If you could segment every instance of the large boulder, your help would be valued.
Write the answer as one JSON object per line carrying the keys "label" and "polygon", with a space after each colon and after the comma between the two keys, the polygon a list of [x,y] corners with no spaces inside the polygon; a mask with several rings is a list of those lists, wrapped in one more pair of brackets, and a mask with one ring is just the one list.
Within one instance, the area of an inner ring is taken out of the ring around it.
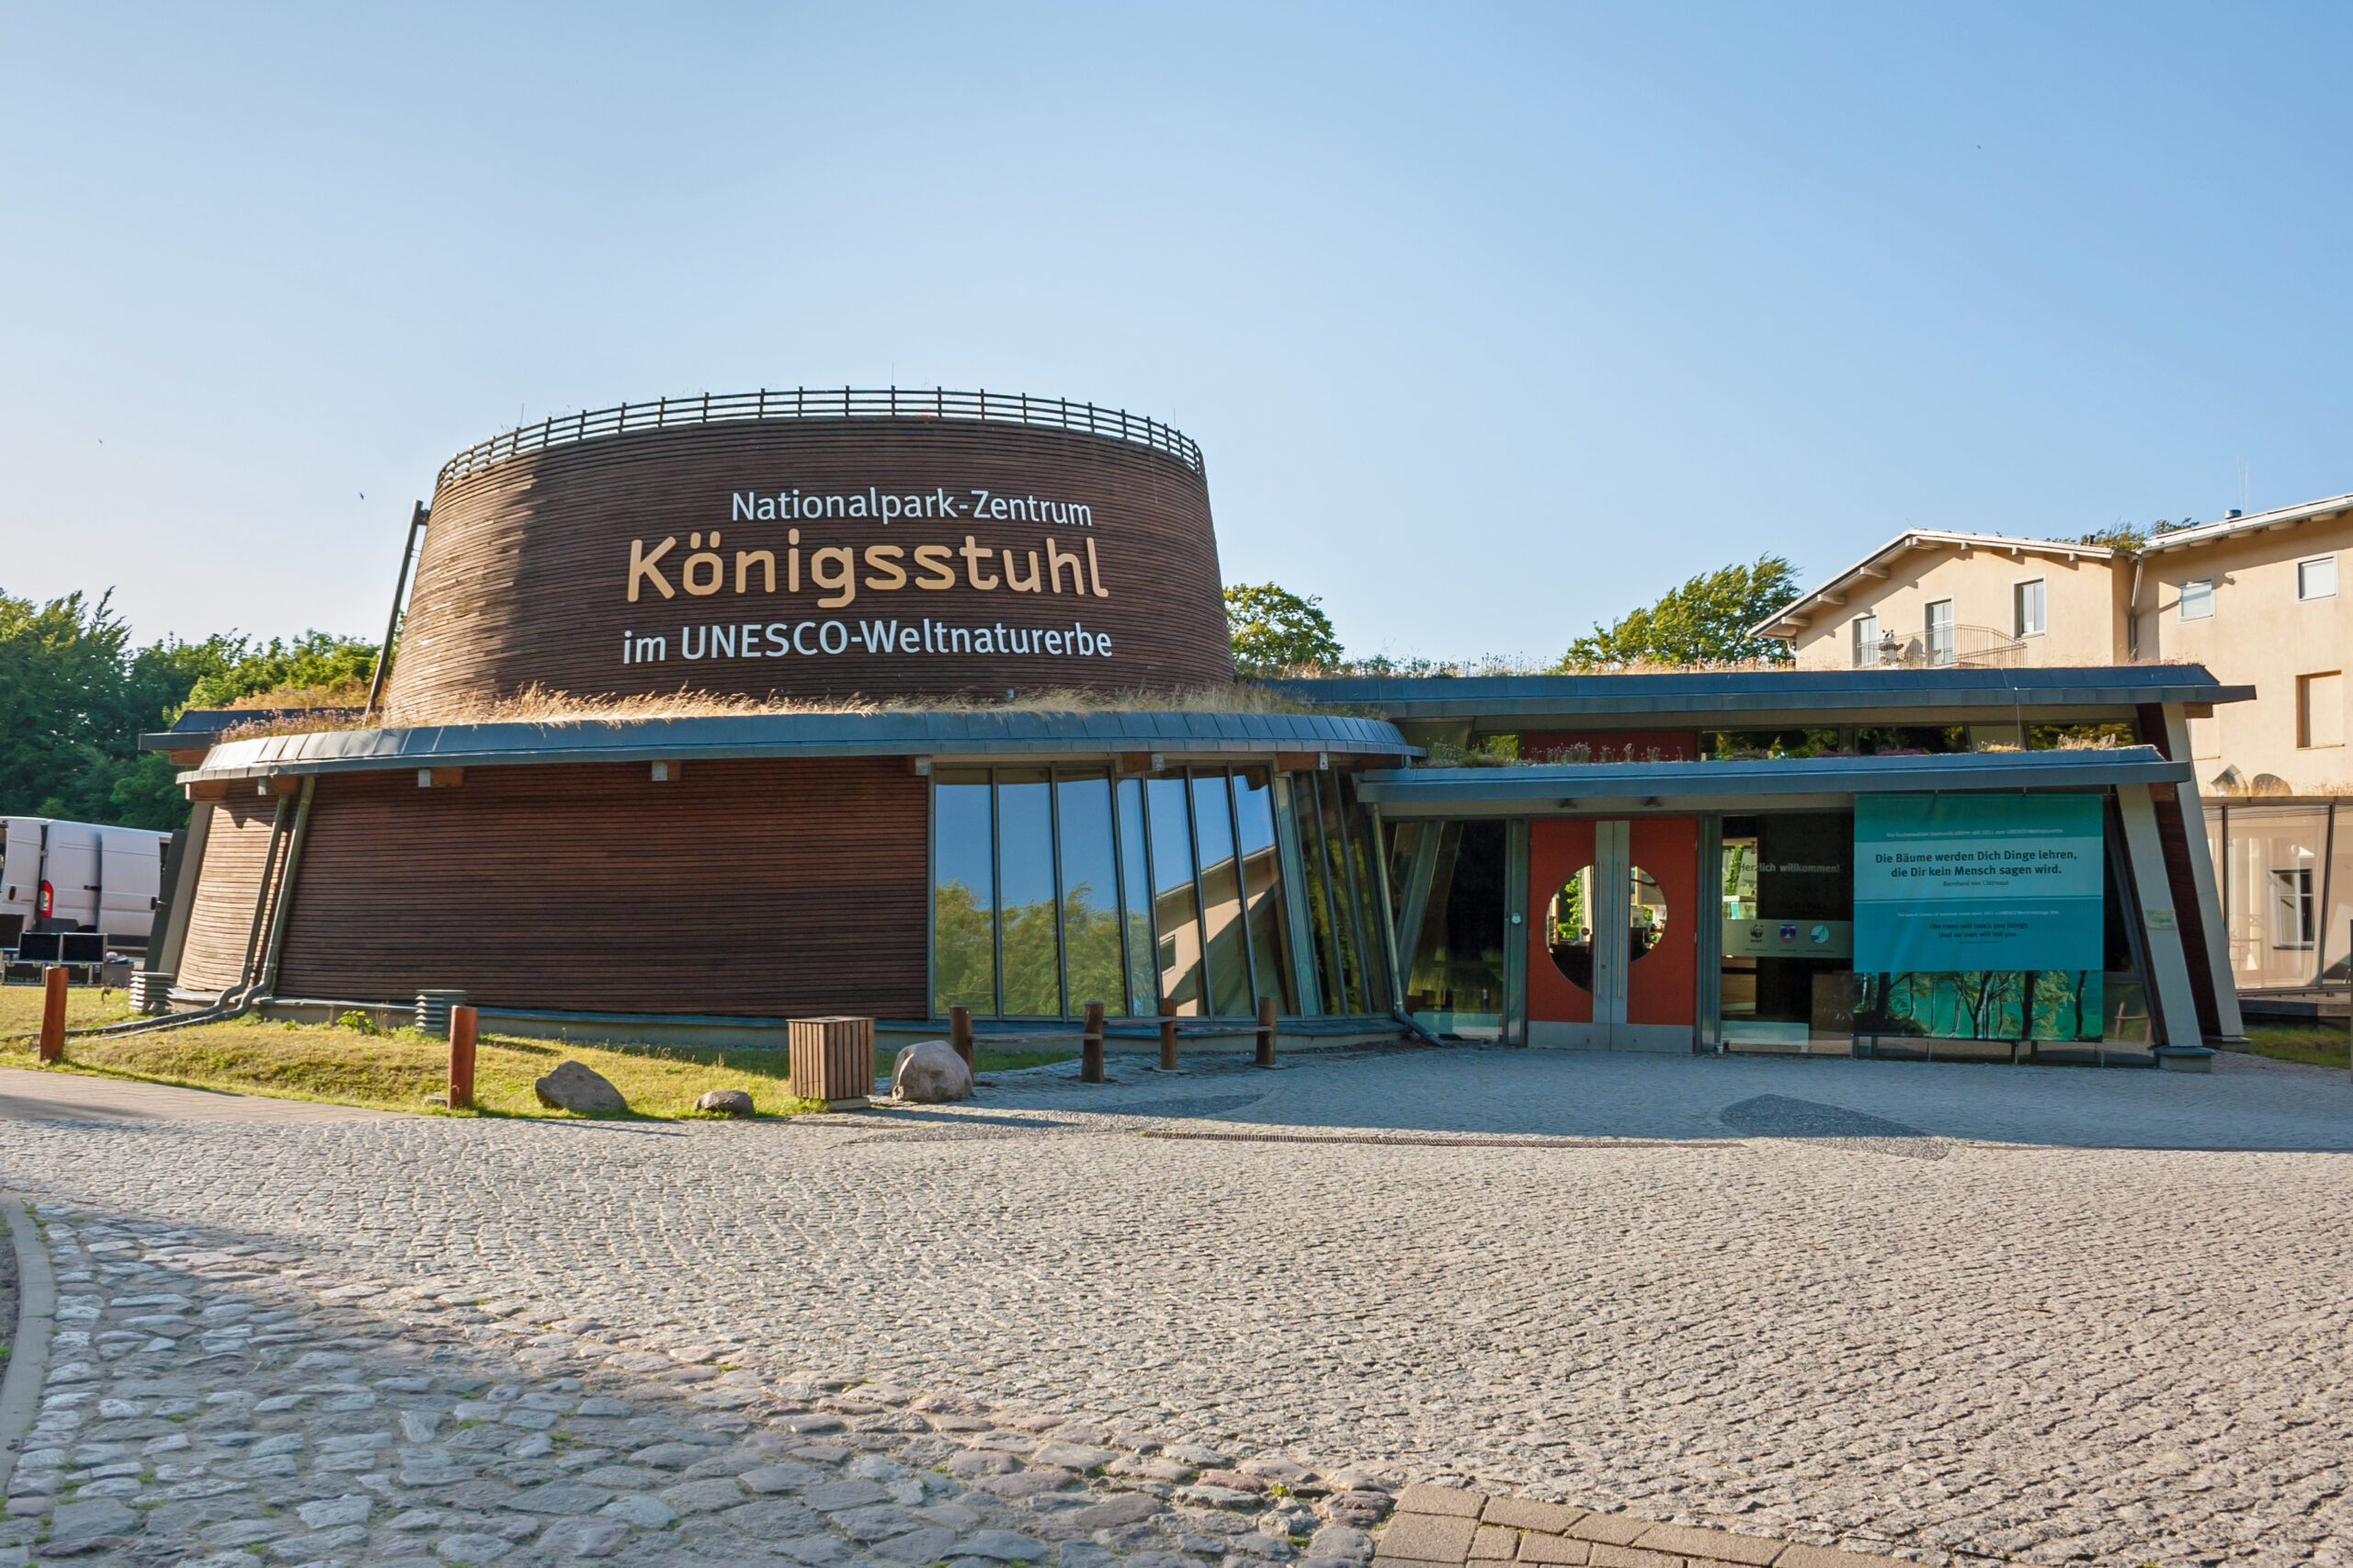
{"label": "large boulder", "polygon": [[621,1094],[611,1082],[576,1060],[565,1060],[546,1075],[535,1080],[534,1090],[542,1105],[585,1114],[620,1112],[628,1108]]}
{"label": "large boulder", "polygon": [[748,1093],[736,1089],[714,1089],[704,1093],[698,1097],[694,1107],[699,1111],[733,1116],[750,1116],[755,1114],[755,1102]]}
{"label": "large boulder", "polygon": [[892,1082],[894,1096],[904,1101],[917,1103],[944,1103],[971,1097],[975,1087],[970,1068],[947,1040],[932,1040],[904,1047],[895,1060]]}

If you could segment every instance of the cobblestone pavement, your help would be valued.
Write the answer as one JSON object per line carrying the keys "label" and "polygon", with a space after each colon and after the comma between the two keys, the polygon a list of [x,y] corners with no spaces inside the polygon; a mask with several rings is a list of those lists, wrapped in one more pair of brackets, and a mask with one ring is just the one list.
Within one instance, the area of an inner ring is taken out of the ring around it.
{"label": "cobblestone pavement", "polygon": [[545,1354],[683,1346],[796,1389],[860,1381],[1024,1408],[1158,1443],[1395,1479],[1469,1481],[1611,1511],[1943,1562],[1956,1553],[2057,1562],[2346,1562],[2353,1557],[2344,1378],[2353,1101],[2342,1076],[2240,1063],[2219,1074],[1416,1051],[1260,1072],[1211,1065],[1173,1079],[1115,1057],[1116,1085],[1082,1087],[1057,1071],[1002,1077],[972,1107],[767,1123],[589,1124],[423,1119],[302,1124],[0,1125],[0,1167],[18,1188],[130,1222],[210,1227],[343,1275],[424,1290],[404,1313],[459,1332],[532,1317]]}

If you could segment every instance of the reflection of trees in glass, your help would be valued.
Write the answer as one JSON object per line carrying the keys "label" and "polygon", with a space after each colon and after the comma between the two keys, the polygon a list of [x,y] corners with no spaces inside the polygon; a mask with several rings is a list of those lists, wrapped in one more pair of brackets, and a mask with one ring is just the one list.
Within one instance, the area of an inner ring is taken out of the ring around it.
{"label": "reflection of trees in glass", "polygon": [[1064,898],[1064,922],[1071,1012],[1079,1012],[1088,1002],[1101,1002],[1114,1017],[1123,1011],[1119,918],[1116,911],[1096,901],[1090,883],[1080,881],[1067,888]]}
{"label": "reflection of trees in glass", "polygon": [[1008,906],[1002,911],[1005,1009],[1009,1016],[1059,1016],[1063,1010],[1051,897]]}
{"label": "reflection of trees in glass", "polygon": [[971,1006],[977,1013],[989,1014],[995,1012],[991,915],[984,899],[961,880],[938,885],[935,899],[935,967],[938,989],[937,1007],[943,1013],[950,1006]]}
{"label": "reflection of trees in glass", "polygon": [[1950,1039],[2077,1040],[2100,1037],[2104,978],[2100,971],[2014,971],[1902,972],[1859,975],[1855,1028],[1860,1032]]}

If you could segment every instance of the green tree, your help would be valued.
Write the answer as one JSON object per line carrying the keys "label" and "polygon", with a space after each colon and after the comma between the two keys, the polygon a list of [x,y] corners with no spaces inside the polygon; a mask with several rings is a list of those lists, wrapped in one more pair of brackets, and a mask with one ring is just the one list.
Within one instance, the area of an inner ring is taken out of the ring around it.
{"label": "green tree", "polygon": [[234,656],[221,669],[206,674],[187,695],[189,707],[218,708],[236,705],[244,699],[273,693],[284,693],[287,706],[347,706],[364,700],[379,645],[361,639],[334,635],[313,630],[290,641],[274,638],[265,644],[251,644],[242,638],[233,642]]}
{"label": "green tree", "polygon": [[186,823],[188,808],[168,757],[137,750],[139,734],[166,728],[198,693],[223,702],[290,684],[341,690],[365,680],[375,653],[372,644],[321,633],[260,645],[233,633],[190,643],[169,638],[134,649],[129,629],[104,595],[94,604],[78,593],[41,604],[0,594],[0,813],[52,816],[171,830]]}
{"label": "green tree", "polygon": [[1223,591],[1234,658],[1245,672],[1274,672],[1300,668],[1333,669],[1342,661],[1342,647],[1316,597],[1301,597],[1271,583],[1229,586]]}
{"label": "green tree", "polygon": [[1688,665],[1756,660],[1788,662],[1792,656],[1785,642],[1751,635],[1750,628],[1796,600],[1795,567],[1782,556],[1764,555],[1749,565],[1735,564],[1692,577],[1647,608],[1634,610],[1607,628],[1600,625],[1571,644],[1560,667],[1572,668],[1651,664]]}

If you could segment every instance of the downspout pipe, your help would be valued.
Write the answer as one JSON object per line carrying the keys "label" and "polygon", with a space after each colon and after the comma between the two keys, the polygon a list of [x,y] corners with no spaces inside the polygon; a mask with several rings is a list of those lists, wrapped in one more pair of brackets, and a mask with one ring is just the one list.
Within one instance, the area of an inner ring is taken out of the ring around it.
{"label": "downspout pipe", "polygon": [[69,1038],[119,1038],[233,1020],[272,997],[301,851],[305,841],[316,786],[316,775],[306,777],[293,810],[290,830],[286,825],[288,798],[281,796],[269,858],[248,940],[248,957],[238,985],[225,992],[210,1007],[169,1017],[67,1031]]}
{"label": "downspout pipe", "polygon": [[363,725],[377,713],[393,655],[395,639],[400,624],[403,606],[420,531],[427,526],[430,509],[424,501],[415,503],[384,637],[372,676],[367,705],[362,717]]}
{"label": "downspout pipe", "polygon": [[2139,646],[2138,594],[2141,584],[2143,556],[2136,551],[2127,609],[2127,620],[2128,663],[2139,663]]}

